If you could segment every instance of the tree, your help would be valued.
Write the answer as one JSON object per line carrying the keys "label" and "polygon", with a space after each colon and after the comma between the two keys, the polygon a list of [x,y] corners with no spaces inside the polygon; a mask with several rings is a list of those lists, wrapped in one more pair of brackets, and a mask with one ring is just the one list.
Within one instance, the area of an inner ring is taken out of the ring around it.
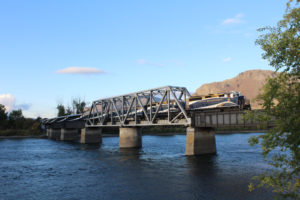
{"label": "tree", "polygon": [[76,114],[82,114],[84,111],[85,105],[86,107],[86,102],[80,98],[78,97],[79,98],[74,98],[72,101],[72,107],[68,105],[65,109],[65,106],[61,103],[57,105],[58,112],[58,116],[62,116]]}
{"label": "tree", "polygon": [[7,120],[7,114],[6,109],[4,105],[0,104],[0,128],[5,128]]}
{"label": "tree", "polygon": [[[294,2],[290,0],[287,5],[286,13],[281,21],[278,22],[277,27],[266,27],[258,30],[266,33],[259,36],[256,42],[264,51],[263,58],[268,60],[271,66],[273,66],[278,73],[277,77],[269,79],[264,87],[262,92],[257,99],[262,102],[264,113],[255,117],[267,121],[273,118],[275,126],[266,134],[256,137],[252,137],[249,141],[251,145],[259,144],[262,147],[263,155],[272,167],[274,170],[264,173],[254,178],[259,181],[258,187],[269,187],[281,197],[296,199],[300,199],[300,106],[300,40],[299,36],[300,30],[300,10],[297,6],[300,0]],[[252,182],[249,186],[250,191],[254,189],[254,185]],[[251,118],[254,116],[248,115],[247,117]],[[293,8],[291,5],[294,3]]]}
{"label": "tree", "polygon": [[74,113],[72,108],[69,106],[66,108],[66,111],[65,115],[72,115]]}
{"label": "tree", "polygon": [[22,113],[22,110],[20,109],[16,110],[13,110],[9,115],[9,122],[10,128],[18,129],[22,129],[23,127],[24,121],[24,117]]}
{"label": "tree", "polygon": [[0,121],[4,121],[7,120],[7,114],[6,109],[4,105],[0,104]]}
{"label": "tree", "polygon": [[58,116],[62,116],[66,115],[65,109],[64,105],[60,104],[58,104],[56,108],[57,108],[58,112],[57,116],[60,117]]}
{"label": "tree", "polygon": [[73,99],[72,104],[74,108],[76,114],[80,114],[84,112],[84,109],[86,105],[86,102],[85,101],[80,99],[81,98],[75,98],[77,99]]}

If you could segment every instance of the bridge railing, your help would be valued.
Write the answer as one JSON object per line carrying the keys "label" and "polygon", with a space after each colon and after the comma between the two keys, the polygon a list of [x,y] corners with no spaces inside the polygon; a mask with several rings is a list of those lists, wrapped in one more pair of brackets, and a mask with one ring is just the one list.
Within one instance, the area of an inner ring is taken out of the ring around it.
{"label": "bridge railing", "polygon": [[[210,111],[206,112],[194,111],[192,114],[192,126],[197,127],[211,127],[215,128],[222,127],[256,127],[260,126],[265,128],[274,126],[274,120],[268,121],[269,122],[255,120],[251,120],[244,118],[245,112],[246,111],[238,110],[235,111],[233,110],[230,111],[218,112],[214,111],[210,112]],[[255,115],[257,115],[261,112],[265,112],[261,110],[255,110],[250,112]]]}
{"label": "bridge railing", "polygon": [[84,116],[80,114],[71,114],[73,115],[68,115],[52,118],[48,119],[46,118],[42,120],[42,124],[46,127],[44,128],[84,128]]}
{"label": "bridge railing", "polygon": [[184,87],[167,86],[163,87],[157,88],[119,96],[97,100],[93,102],[90,111],[87,116],[86,121],[86,127],[90,127],[97,126],[101,127],[110,126],[141,126],[164,125],[189,125],[191,121],[185,109],[187,98],[191,96],[187,89]]}

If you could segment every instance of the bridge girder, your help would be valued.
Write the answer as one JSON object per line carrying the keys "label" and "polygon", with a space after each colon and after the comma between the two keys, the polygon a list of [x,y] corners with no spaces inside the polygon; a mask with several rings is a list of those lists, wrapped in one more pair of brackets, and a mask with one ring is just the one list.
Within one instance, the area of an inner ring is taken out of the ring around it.
{"label": "bridge girder", "polygon": [[187,114],[185,107],[187,98],[191,96],[187,89],[185,87],[169,86],[156,88],[123,95],[107,98],[97,100],[93,102],[90,110],[86,118],[86,127],[109,127],[116,126],[120,127],[133,126],[145,126],[168,125],[190,125],[191,121]]}

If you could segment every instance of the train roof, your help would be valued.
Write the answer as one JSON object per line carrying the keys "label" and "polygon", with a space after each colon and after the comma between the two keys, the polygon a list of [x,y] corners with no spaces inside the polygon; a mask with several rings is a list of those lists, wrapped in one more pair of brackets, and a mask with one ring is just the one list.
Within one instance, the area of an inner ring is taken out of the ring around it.
{"label": "train roof", "polygon": [[210,94],[206,95],[202,95],[192,96],[189,98],[192,100],[196,99],[211,98],[224,97],[225,95],[226,93],[226,95],[234,93],[239,93],[240,95],[240,92],[234,91],[230,91],[232,92],[217,93]]}

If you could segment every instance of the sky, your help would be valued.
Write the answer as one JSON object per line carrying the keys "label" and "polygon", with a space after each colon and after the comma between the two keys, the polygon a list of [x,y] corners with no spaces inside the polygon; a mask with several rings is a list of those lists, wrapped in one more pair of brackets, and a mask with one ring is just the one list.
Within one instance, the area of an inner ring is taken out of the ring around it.
{"label": "sky", "polygon": [[90,103],[94,100],[167,85],[181,86],[185,87],[192,93],[203,84],[232,78],[241,72],[253,69],[263,69],[272,70],[267,61],[261,59],[262,50],[254,43],[260,33],[256,29],[266,26],[274,26],[283,16],[287,1],[281,0],[257,0],[245,1],[235,0],[219,1],[179,0],[151,1],[135,0],[121,1],[113,0],[109,1],[91,0],[25,0],[0,0],[0,104],[4,104],[7,110],[22,109],[25,117],[54,117],[57,113],[56,107],[58,103],[70,104],[72,98],[79,97]]}

